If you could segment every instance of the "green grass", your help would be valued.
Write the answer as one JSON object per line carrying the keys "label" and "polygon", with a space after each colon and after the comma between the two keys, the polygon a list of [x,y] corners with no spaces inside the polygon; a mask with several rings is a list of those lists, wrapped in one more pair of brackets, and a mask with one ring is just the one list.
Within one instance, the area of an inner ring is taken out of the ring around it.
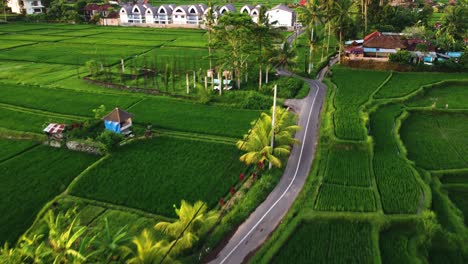
{"label": "green grass", "polygon": [[377,252],[374,252],[372,238],[372,228],[369,223],[361,222],[352,222],[344,220],[319,220],[315,221],[305,222],[300,225],[291,236],[288,241],[278,252],[274,259],[275,263],[337,263],[374,263],[374,259]]}
{"label": "green grass", "polygon": [[[100,105],[104,105],[109,112],[117,106],[125,109],[137,101],[137,97],[109,95],[75,91],[66,89],[60,89],[42,88],[33,86],[6,84],[0,84],[0,103],[2,103],[35,109],[58,113],[92,117],[94,114],[91,109],[97,109]],[[136,121],[139,118],[135,117]]]}
{"label": "green grass", "polygon": [[402,110],[399,105],[389,105],[379,108],[376,112],[371,115],[370,122],[371,131],[375,141],[373,167],[377,184],[381,197],[384,212],[389,213],[415,213],[418,209],[421,197],[421,188],[416,180],[416,176],[409,163],[402,157],[393,133],[395,126],[395,120],[400,114]]}
{"label": "green grass", "polygon": [[240,110],[226,107],[210,106],[180,101],[172,99],[159,97],[145,99],[128,110],[135,115],[135,122],[143,124],[150,123],[157,127],[168,129],[217,135],[240,138],[243,134],[247,133],[250,126],[250,122],[259,118],[259,111],[249,110]]}
{"label": "green grass", "polygon": [[376,210],[376,203],[373,190],[370,188],[366,188],[346,186],[331,184],[321,184],[320,191],[316,203],[315,208],[316,210],[325,211],[343,211],[366,212],[371,212]]}
{"label": "green grass", "polygon": [[149,141],[138,141],[122,147],[102,163],[83,176],[71,190],[72,194],[84,197],[140,209],[170,217],[175,217],[173,205],[179,204],[182,199],[192,202],[199,200],[207,202],[209,207],[213,207],[236,181],[243,166],[238,160],[239,153],[235,146],[217,143],[180,139],[168,137],[157,137]]}
{"label": "green grass", "polygon": [[1,183],[0,188],[2,195],[0,199],[0,213],[2,216],[0,219],[0,243],[7,241],[14,242],[31,224],[37,214],[44,204],[55,196],[64,191],[68,184],[83,170],[98,158],[87,154],[60,149],[56,149],[44,146],[39,146],[14,158],[0,164],[1,173],[0,178]]}
{"label": "green grass", "polygon": [[420,88],[421,86],[446,80],[459,79],[467,79],[466,74],[460,73],[448,73],[426,72],[395,72],[389,82],[384,85],[375,96],[375,98],[392,98],[401,97],[406,95]]}
{"label": "green grass", "polygon": [[149,47],[135,46],[114,46],[110,48],[106,45],[97,45],[62,43],[40,43],[38,44],[17,48],[9,50],[5,50],[0,53],[0,59],[11,59],[23,61],[42,62],[65,64],[81,65],[90,60],[100,61],[101,59],[105,60],[105,64],[112,64],[120,62],[120,58],[125,58],[143,53],[149,50]]}
{"label": "green grass", "polygon": [[369,165],[370,165],[369,148],[355,144],[344,144],[332,147],[328,156],[327,171],[324,177],[324,182],[339,184],[349,186],[355,186],[370,187],[372,184]]}
{"label": "green grass", "polygon": [[9,140],[0,138],[0,163],[5,160],[10,158],[27,149],[36,145],[37,145],[37,142],[35,142],[24,140]]}
{"label": "green grass", "polygon": [[334,102],[335,108],[337,109],[334,114],[335,133],[338,138],[352,140],[364,140],[366,136],[366,130],[362,119],[359,114],[359,107],[366,102],[370,96],[388,76],[388,72],[347,69],[342,67],[335,67],[333,70],[333,76],[332,80],[337,86]]}
{"label": "green grass", "polygon": [[138,41],[130,39],[110,39],[91,37],[84,37],[80,38],[75,38],[62,41],[60,42],[63,43],[71,43],[86,44],[90,44],[95,45],[93,44],[106,45],[124,45],[124,46],[128,45],[137,46],[158,47],[167,42],[163,41],[148,41],[140,40]]}
{"label": "green grass", "polygon": [[401,131],[400,129],[402,139],[408,151],[408,158],[415,161],[416,165],[423,168],[432,170],[443,169],[451,169],[464,168],[468,167],[468,139],[467,135],[468,127],[468,114],[446,113],[438,113],[412,112],[409,117],[403,124]]}
{"label": "green grass", "polygon": [[466,86],[458,85],[447,85],[442,88],[442,87],[433,88],[429,89],[422,94],[415,97],[405,103],[410,107],[429,107],[429,106],[440,109],[468,109],[468,89]]}

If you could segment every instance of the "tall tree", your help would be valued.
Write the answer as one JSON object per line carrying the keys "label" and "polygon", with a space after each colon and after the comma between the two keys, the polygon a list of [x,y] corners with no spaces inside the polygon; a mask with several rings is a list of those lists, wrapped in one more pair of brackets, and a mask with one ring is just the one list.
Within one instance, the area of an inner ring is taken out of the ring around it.
{"label": "tall tree", "polygon": [[306,5],[302,6],[300,10],[299,18],[306,26],[308,39],[309,49],[309,54],[308,75],[312,72],[313,67],[314,55],[314,48],[315,40],[314,36],[315,30],[317,25],[322,23],[322,12],[321,7],[318,0],[311,0],[306,2]]}
{"label": "tall tree", "polygon": [[241,79],[243,68],[252,48],[251,44],[254,37],[253,30],[255,25],[250,16],[246,14],[229,12],[219,18],[218,23],[214,28],[213,32],[214,34],[214,44],[222,51],[221,58],[221,62],[231,66],[227,68],[233,68],[237,84],[237,88],[240,88],[241,84]]}
{"label": "tall tree", "polygon": [[354,2],[351,0],[336,0],[334,3],[334,7],[332,11],[332,22],[339,39],[339,59],[341,63],[341,56],[344,48],[343,41],[343,33],[348,29],[352,22],[352,9]]}
{"label": "tall tree", "polygon": [[284,37],[281,33],[285,29],[282,27],[276,27],[277,21],[270,22],[266,13],[268,9],[264,6],[261,6],[258,18],[258,22],[255,26],[253,30],[255,37],[254,39],[258,47],[257,56],[258,57],[257,61],[259,68],[259,91],[262,86],[263,66],[266,66],[265,73],[267,76],[269,71],[267,60],[265,55],[267,51],[273,49],[274,40],[280,39],[284,39]]}
{"label": "tall tree", "polygon": [[[157,241],[153,238],[150,232],[146,229],[144,229],[141,234],[133,239],[132,241],[136,249],[128,248],[126,249],[131,252],[132,256],[126,263],[131,264],[149,264],[160,263],[163,259],[170,245],[167,241],[163,240]],[[167,261],[164,263],[174,263],[168,256],[163,260]]]}

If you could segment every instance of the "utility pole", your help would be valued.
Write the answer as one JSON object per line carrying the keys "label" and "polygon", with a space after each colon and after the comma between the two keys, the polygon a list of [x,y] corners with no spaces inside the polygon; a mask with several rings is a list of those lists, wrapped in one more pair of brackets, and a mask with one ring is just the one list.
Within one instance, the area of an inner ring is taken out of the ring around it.
{"label": "utility pole", "polygon": [[[273,153],[274,143],[274,139],[275,125],[276,107],[277,90],[277,86],[275,83],[274,90],[273,106],[272,115],[272,128],[271,145],[271,150]],[[269,163],[269,170],[271,170],[272,166],[271,160]]]}

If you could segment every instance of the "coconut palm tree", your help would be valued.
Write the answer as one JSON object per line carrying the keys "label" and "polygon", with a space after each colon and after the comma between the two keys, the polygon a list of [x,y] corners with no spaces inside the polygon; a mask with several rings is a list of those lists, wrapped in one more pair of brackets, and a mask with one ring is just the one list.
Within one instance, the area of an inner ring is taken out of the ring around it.
{"label": "coconut palm tree", "polygon": [[48,244],[52,250],[53,259],[54,259],[53,263],[81,262],[86,260],[86,257],[82,251],[86,250],[91,243],[93,239],[84,238],[84,234],[87,228],[79,225],[78,218],[75,216],[69,224],[70,211],[64,214],[61,211],[56,217],[51,209],[49,210],[46,219],[49,230],[48,239]]}
{"label": "coconut palm tree", "polygon": [[315,40],[314,36],[316,25],[322,23],[322,8],[319,4],[318,0],[311,0],[307,2],[306,1],[306,5],[302,6],[299,14],[299,18],[302,22],[306,24],[308,34],[309,54],[309,58],[308,73],[311,74],[313,67],[313,61],[314,57],[313,56]]}
{"label": "coconut palm tree", "polygon": [[275,131],[273,149],[270,144],[273,135],[272,122],[272,116],[266,113],[262,113],[260,119],[255,124],[248,135],[244,135],[243,139],[237,142],[236,146],[247,153],[241,156],[240,160],[248,165],[252,164],[256,164],[260,162],[271,162],[271,164],[277,167],[281,167],[282,165],[281,158],[289,155],[291,149],[291,145],[298,142],[293,136],[296,131],[300,129],[298,125],[294,125],[295,118],[293,114],[289,113],[286,109],[281,108],[277,108],[276,113],[276,121],[274,130]]}
{"label": "coconut palm tree", "polygon": [[104,224],[104,228],[99,234],[93,244],[97,247],[97,255],[99,255],[101,259],[105,259],[107,262],[114,261],[119,257],[124,250],[124,246],[130,241],[130,237],[128,236],[127,231],[128,227],[126,226],[123,227],[116,232],[115,233],[110,230],[107,217],[103,220]]}
{"label": "coconut palm tree", "polygon": [[[174,222],[160,222],[155,225],[155,229],[163,233],[172,239],[178,239],[176,247],[172,248],[175,254],[185,249],[190,247],[199,240],[199,238],[209,230],[217,220],[219,216],[216,211],[208,211],[207,204],[199,200],[192,205],[184,200],[182,200],[180,208],[175,208],[175,211],[179,219]],[[183,231],[183,235],[181,235]]]}
{"label": "coconut palm tree", "polygon": [[297,54],[295,49],[291,47],[291,46],[287,41],[282,44],[282,47],[270,51],[269,58],[269,62],[277,67],[287,69],[291,67],[293,67],[297,65]]}
{"label": "coconut palm tree", "polygon": [[[146,229],[144,229],[141,234],[133,239],[132,241],[135,247],[134,249],[126,248],[133,256],[125,263],[132,264],[151,264],[160,263],[163,259],[170,245],[167,241],[163,240],[157,241],[154,240],[150,232]],[[164,259],[166,263],[175,263],[169,256]]]}
{"label": "coconut palm tree", "polygon": [[332,23],[339,37],[339,46],[340,44],[339,53],[339,58],[341,63],[341,55],[344,48],[343,41],[343,33],[346,28],[353,22],[351,17],[352,13],[352,9],[354,2],[350,0],[335,0],[334,3],[334,7],[332,13]]}

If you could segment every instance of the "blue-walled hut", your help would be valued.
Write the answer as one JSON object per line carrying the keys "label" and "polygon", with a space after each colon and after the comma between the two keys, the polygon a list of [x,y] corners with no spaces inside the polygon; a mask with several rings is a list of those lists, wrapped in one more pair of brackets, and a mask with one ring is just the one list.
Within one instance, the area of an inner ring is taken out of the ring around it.
{"label": "blue-walled hut", "polygon": [[129,113],[122,110],[117,107],[114,110],[102,118],[103,121],[106,129],[112,131],[116,133],[120,133],[126,135],[131,133],[130,128],[132,125],[132,114]]}

